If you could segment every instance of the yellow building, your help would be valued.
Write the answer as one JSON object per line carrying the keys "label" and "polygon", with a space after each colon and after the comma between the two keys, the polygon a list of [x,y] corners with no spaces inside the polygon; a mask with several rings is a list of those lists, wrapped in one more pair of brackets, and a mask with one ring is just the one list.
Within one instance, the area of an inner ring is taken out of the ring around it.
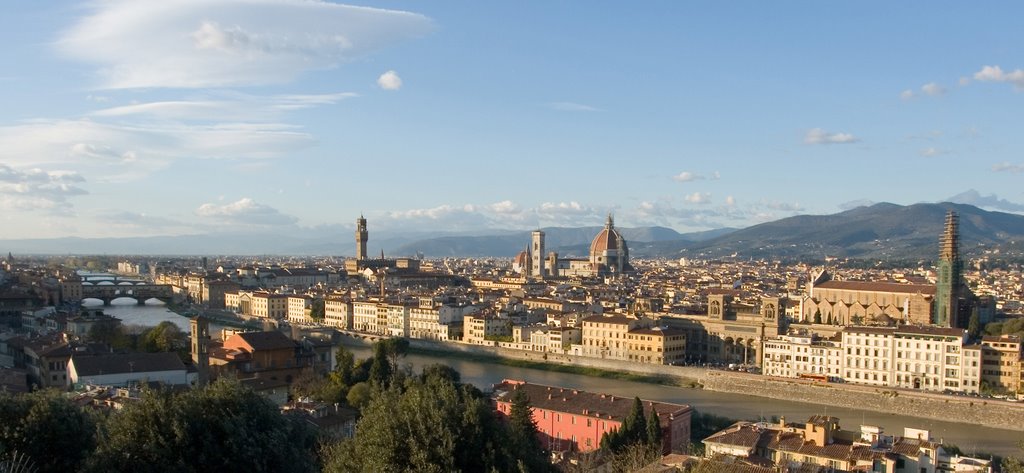
{"label": "yellow building", "polygon": [[681,330],[660,327],[634,329],[626,333],[627,349],[627,358],[631,361],[658,364],[675,364],[685,360],[686,350],[685,332]]}
{"label": "yellow building", "polygon": [[981,379],[984,384],[996,391],[1002,391],[1008,394],[1017,394],[1020,387],[1022,375],[1021,371],[1022,345],[1020,336],[1002,335],[1000,336],[985,336],[982,340],[982,366]]}

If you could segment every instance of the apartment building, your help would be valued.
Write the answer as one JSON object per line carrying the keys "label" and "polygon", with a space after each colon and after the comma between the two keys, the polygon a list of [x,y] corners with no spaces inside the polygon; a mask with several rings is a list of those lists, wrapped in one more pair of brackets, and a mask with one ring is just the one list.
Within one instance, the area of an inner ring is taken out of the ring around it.
{"label": "apartment building", "polygon": [[629,360],[629,343],[627,335],[632,330],[642,328],[650,328],[653,324],[653,320],[646,318],[638,318],[622,314],[613,314],[609,315],[597,315],[585,318],[582,322],[582,355],[591,357]]}
{"label": "apartment building", "polygon": [[353,328],[352,305],[347,296],[339,295],[327,295],[324,301],[324,325],[341,329],[348,330]]}
{"label": "apartment building", "polygon": [[764,342],[764,356],[762,364],[762,373],[766,375],[785,377],[806,377],[825,380],[832,380],[842,377],[843,350],[840,341],[836,339],[822,339],[812,334],[803,335],[785,335]]}
{"label": "apartment building", "polygon": [[949,390],[974,392],[978,388],[970,389],[972,383],[964,381],[964,357],[963,349],[966,339],[966,331],[961,329],[926,326],[903,326],[895,329],[895,356],[894,387],[935,391]]}
{"label": "apartment building", "polygon": [[686,339],[684,330],[660,327],[634,329],[626,333],[627,360],[646,363],[661,364],[673,364],[681,362],[685,359],[686,351]]}
{"label": "apartment building", "polygon": [[287,298],[287,319],[290,323],[304,325],[309,325],[314,323],[311,317],[311,311],[313,299],[310,295],[289,295]]}
{"label": "apartment building", "polygon": [[1002,335],[1000,336],[986,336],[982,338],[982,360],[981,381],[993,390],[1002,391],[1007,394],[1017,394],[1020,387],[1022,376],[1021,370],[1022,348],[1021,337],[1011,335]]}
{"label": "apartment building", "polygon": [[892,386],[892,380],[895,351],[895,328],[852,326],[844,328],[841,334],[842,344],[844,351],[843,378],[848,382],[877,386]]}

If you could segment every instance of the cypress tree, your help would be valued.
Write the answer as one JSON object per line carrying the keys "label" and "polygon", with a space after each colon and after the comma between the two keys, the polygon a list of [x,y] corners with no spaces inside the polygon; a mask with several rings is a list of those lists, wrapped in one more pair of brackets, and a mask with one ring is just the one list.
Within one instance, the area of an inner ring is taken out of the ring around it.
{"label": "cypress tree", "polygon": [[646,433],[647,442],[657,449],[660,453],[662,449],[662,432],[660,424],[660,419],[654,407],[652,405],[650,416],[647,418]]}

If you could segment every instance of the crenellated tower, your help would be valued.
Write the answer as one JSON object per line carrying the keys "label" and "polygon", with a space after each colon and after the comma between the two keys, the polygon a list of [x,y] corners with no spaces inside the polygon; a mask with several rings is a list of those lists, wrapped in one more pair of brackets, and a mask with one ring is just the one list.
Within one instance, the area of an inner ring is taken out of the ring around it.
{"label": "crenellated tower", "polygon": [[367,250],[368,234],[366,220],[361,214],[356,223],[355,237],[356,241],[356,259],[361,261],[367,259]]}

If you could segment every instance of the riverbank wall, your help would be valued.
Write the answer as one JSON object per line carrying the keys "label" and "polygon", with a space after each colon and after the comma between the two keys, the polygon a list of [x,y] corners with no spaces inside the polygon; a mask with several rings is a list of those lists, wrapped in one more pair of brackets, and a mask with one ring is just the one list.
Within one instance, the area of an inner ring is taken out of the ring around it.
{"label": "riverbank wall", "polygon": [[966,396],[951,396],[915,391],[873,387],[848,384],[820,383],[725,371],[710,370],[700,379],[704,389],[711,391],[744,394],[795,402],[862,409],[876,412],[1013,430],[1024,431],[1024,404]]}
{"label": "riverbank wall", "polygon": [[[873,387],[841,383],[817,383],[803,380],[768,377],[755,374],[691,367],[657,365],[556,354],[548,354],[491,346],[484,346],[416,339],[410,339],[410,348],[421,350],[479,357],[501,358],[559,365],[567,365],[613,371],[621,371],[641,375],[666,378],[675,384],[686,386],[698,381],[707,391],[749,395],[808,404],[854,408],[881,413],[968,424],[1019,431],[1024,431],[1024,403],[1019,403],[965,396],[959,397],[915,391]],[[343,333],[339,341],[346,346],[368,347],[380,337]]]}

